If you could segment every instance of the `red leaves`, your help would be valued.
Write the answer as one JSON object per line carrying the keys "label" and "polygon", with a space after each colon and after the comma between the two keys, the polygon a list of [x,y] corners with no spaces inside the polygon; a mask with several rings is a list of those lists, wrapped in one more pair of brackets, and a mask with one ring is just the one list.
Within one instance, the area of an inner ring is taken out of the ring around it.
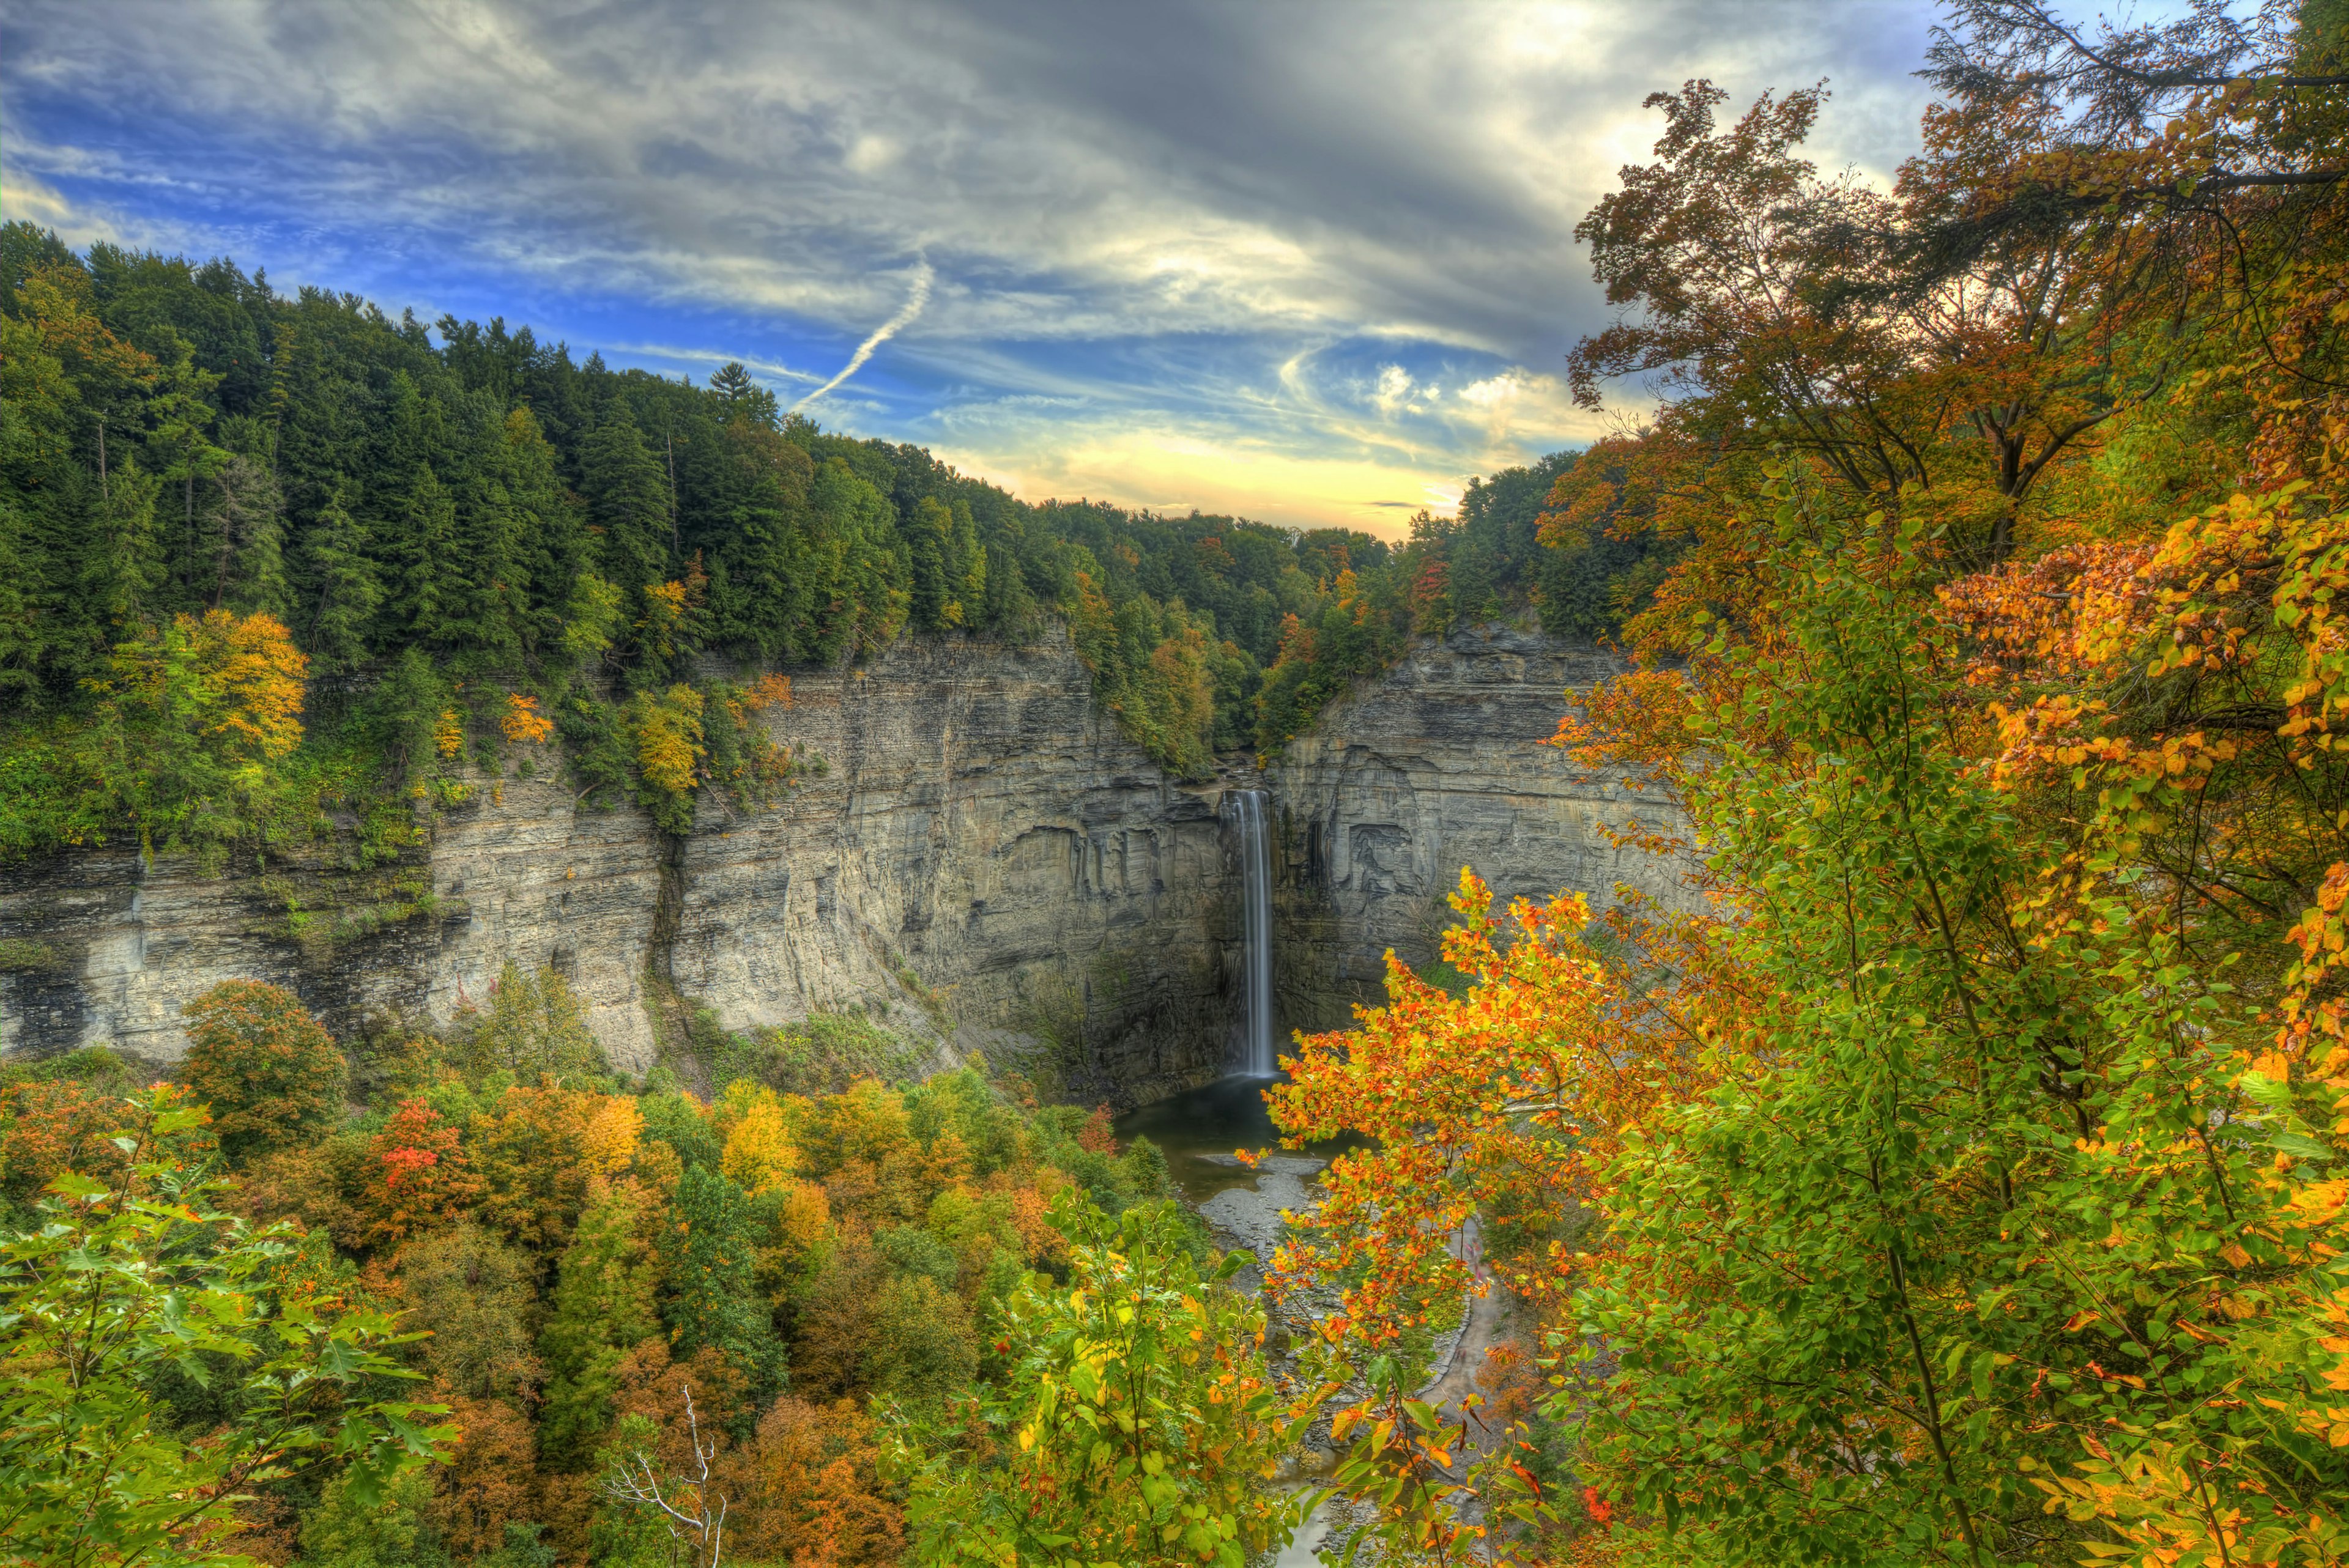
{"label": "red leaves", "polygon": [[417,1233],[460,1218],[480,1195],[481,1188],[460,1147],[459,1131],[425,1101],[411,1099],[402,1103],[382,1130],[368,1140],[367,1155],[372,1179],[355,1204],[364,1215],[363,1237],[367,1245],[394,1248]]}

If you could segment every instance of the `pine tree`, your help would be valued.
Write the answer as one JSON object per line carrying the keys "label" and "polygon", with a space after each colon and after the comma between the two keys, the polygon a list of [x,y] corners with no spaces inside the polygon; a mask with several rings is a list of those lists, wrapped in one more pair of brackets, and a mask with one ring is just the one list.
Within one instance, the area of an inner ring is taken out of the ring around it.
{"label": "pine tree", "polygon": [[447,641],[450,628],[447,623],[466,565],[457,555],[456,500],[429,464],[418,464],[394,518],[393,551],[399,571],[398,590],[390,608],[393,633],[422,642]]}
{"label": "pine tree", "polygon": [[585,441],[582,454],[582,476],[605,576],[635,594],[668,578],[668,491],[664,469],[647,450],[626,403],[615,397]]}
{"label": "pine tree", "polygon": [[575,499],[565,494],[556,470],[556,454],[529,407],[516,407],[504,416],[492,462],[505,500],[512,557],[502,597],[517,645],[528,655],[554,643],[561,635],[570,586],[590,564],[590,552]]}
{"label": "pine tree", "polygon": [[284,523],[282,497],[274,476],[264,463],[240,454],[230,456],[213,480],[215,558],[211,603],[246,614],[264,612],[283,618],[288,614],[290,596],[283,550]]}
{"label": "pine tree", "polygon": [[110,643],[154,612],[169,573],[156,536],[156,510],[161,481],[138,466],[134,459],[126,459],[94,501],[81,577],[85,605],[99,618],[102,641]]}
{"label": "pine tree", "polygon": [[779,407],[775,393],[758,386],[746,367],[739,362],[729,362],[711,376],[711,388],[723,399],[729,419],[742,418],[756,426],[771,428],[779,422]]}
{"label": "pine tree", "polygon": [[306,645],[324,670],[347,670],[365,659],[369,650],[369,633],[383,594],[379,578],[367,550],[365,530],[347,503],[347,486],[339,488],[305,531],[302,539],[306,615]]}
{"label": "pine tree", "polygon": [[35,620],[35,597],[27,589],[27,574],[32,564],[24,539],[23,509],[12,496],[0,495],[0,707],[19,707],[28,704],[38,691],[42,643]]}

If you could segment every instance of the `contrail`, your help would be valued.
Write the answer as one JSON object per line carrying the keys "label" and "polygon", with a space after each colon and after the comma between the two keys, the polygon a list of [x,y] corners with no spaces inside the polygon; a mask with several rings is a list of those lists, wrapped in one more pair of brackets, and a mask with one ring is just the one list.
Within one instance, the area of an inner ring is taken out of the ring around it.
{"label": "contrail", "polygon": [[934,273],[926,260],[917,263],[909,296],[900,310],[860,344],[844,366],[831,379],[802,397],[791,407],[790,412],[796,412],[808,403],[826,395],[854,375],[869,359],[878,346],[916,318],[926,304]]}

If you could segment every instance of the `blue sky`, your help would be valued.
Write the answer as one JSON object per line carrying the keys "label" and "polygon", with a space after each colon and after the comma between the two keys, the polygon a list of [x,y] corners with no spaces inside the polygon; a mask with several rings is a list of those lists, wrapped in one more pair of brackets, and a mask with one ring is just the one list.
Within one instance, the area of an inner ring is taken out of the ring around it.
{"label": "blue sky", "polygon": [[576,0],[14,0],[0,28],[0,203],[80,244],[98,238],[263,266],[274,283],[345,288],[423,317],[501,315],[608,360],[698,378],[734,357],[828,428],[916,443],[1019,492],[1393,531],[1421,505],[1444,511],[1467,478],[1587,440],[1640,407],[1636,387],[1609,414],[1574,409],[1560,381],[1566,349],[1608,319],[1570,229],[1656,133],[1642,97],[1708,75],[1737,97],[1828,78],[1835,96],[1815,147],[1821,163],[1884,178],[1913,145],[1930,8],[1909,0],[1246,3],[624,5]]}

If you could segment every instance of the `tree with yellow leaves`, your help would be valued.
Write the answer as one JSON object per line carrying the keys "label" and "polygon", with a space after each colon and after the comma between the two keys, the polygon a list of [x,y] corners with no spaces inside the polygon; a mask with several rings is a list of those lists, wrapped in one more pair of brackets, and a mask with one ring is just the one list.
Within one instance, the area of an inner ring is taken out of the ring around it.
{"label": "tree with yellow leaves", "polygon": [[690,686],[677,683],[659,695],[641,693],[628,706],[626,717],[634,741],[638,799],[664,830],[680,835],[691,830],[695,793],[701,781],[706,750],[703,720],[706,703],[701,693]]}
{"label": "tree with yellow leaves", "polygon": [[300,743],[307,662],[281,622],[265,614],[244,615],[215,609],[202,616],[178,615],[157,634],[122,644],[114,650],[108,677],[98,685],[103,702],[91,740],[104,778],[149,851],[217,846],[264,827],[284,797],[283,764]]}

